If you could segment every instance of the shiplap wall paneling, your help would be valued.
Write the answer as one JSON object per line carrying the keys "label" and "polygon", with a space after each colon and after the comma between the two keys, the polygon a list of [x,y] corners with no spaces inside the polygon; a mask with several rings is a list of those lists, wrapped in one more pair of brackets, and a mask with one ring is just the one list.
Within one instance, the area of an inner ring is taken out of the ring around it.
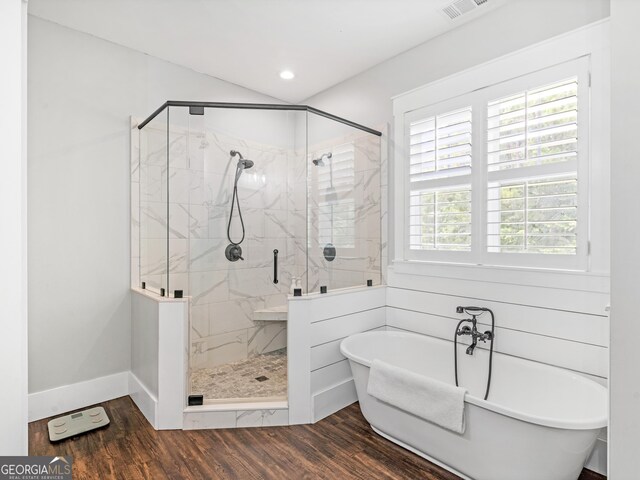
{"label": "shiplap wall paneling", "polygon": [[339,351],[340,341],[350,335],[366,331],[386,328],[386,287],[381,286],[289,299],[288,333],[289,357],[289,394],[290,420],[291,424],[315,422],[354,402],[357,398],[349,364]]}
{"label": "shiplap wall paneling", "polygon": [[[609,296],[608,287],[600,282],[592,286],[590,282],[584,282],[579,275],[572,276],[564,282],[565,288],[557,286],[521,285],[488,280],[481,281],[423,275],[399,274],[390,269],[388,274],[390,287],[464,297],[479,300],[504,302],[523,305],[598,315],[607,315],[606,308],[609,303]],[[587,288],[586,290],[569,288],[570,282],[575,276],[575,286]]]}
{"label": "shiplap wall paneling", "polygon": [[[452,341],[457,322],[465,316],[454,313],[457,305],[474,305],[492,308],[496,317],[496,328],[495,351],[569,369],[602,378],[607,378],[608,360],[608,317],[604,316],[484,299],[403,289],[390,287],[387,293],[387,324],[389,328],[415,332]],[[480,329],[490,329],[490,318],[487,313],[478,318]],[[565,298],[571,299],[572,291],[564,291]],[[481,343],[478,347],[483,348],[489,346]],[[465,344],[469,339],[461,339]]]}

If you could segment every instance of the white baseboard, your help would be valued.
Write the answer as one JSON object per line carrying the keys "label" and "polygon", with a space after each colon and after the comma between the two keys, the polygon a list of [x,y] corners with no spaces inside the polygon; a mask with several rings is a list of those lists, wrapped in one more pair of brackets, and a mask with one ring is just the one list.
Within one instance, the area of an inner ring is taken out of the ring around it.
{"label": "white baseboard", "polygon": [[29,394],[28,399],[29,422],[62,414],[69,411],[103,402],[129,394],[129,372],[125,371],[86,381]]}
{"label": "white baseboard", "polygon": [[313,396],[312,402],[314,418],[314,423],[348,406],[357,401],[357,395],[354,382],[352,378],[333,386]]}
{"label": "white baseboard", "polygon": [[128,391],[129,395],[139,409],[152,426],[156,429],[158,429],[157,413],[157,398],[149,392],[145,385],[141,382],[133,372],[128,372],[129,376]]}
{"label": "white baseboard", "polygon": [[586,468],[602,475],[607,475],[607,441],[603,439],[598,438],[595,446],[590,456],[585,465],[585,469]]}

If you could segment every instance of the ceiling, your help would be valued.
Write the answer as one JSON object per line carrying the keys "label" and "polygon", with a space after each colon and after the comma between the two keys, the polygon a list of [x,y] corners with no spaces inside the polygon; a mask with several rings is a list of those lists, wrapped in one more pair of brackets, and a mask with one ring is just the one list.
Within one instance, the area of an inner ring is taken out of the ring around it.
{"label": "ceiling", "polygon": [[[300,102],[379,63],[495,8],[507,0],[492,0],[451,21],[441,10],[454,0],[30,0],[28,13],[271,96],[287,102]],[[281,80],[279,72],[287,68],[296,74],[293,80]],[[465,4],[474,0],[456,0]]]}

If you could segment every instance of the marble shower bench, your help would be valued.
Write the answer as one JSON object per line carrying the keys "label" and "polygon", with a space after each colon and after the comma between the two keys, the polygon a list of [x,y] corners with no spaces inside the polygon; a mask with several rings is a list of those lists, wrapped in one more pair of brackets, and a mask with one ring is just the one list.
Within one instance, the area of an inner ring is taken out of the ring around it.
{"label": "marble shower bench", "polygon": [[253,312],[252,320],[256,321],[281,321],[286,322],[288,317],[288,304],[257,310]]}

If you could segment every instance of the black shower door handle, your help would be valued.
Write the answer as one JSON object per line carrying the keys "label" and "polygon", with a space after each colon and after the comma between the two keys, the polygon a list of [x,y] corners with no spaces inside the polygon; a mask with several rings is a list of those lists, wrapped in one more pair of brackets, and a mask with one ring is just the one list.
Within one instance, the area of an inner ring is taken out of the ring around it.
{"label": "black shower door handle", "polygon": [[274,284],[278,284],[278,250],[274,248],[273,252],[274,258],[274,275],[273,282]]}

